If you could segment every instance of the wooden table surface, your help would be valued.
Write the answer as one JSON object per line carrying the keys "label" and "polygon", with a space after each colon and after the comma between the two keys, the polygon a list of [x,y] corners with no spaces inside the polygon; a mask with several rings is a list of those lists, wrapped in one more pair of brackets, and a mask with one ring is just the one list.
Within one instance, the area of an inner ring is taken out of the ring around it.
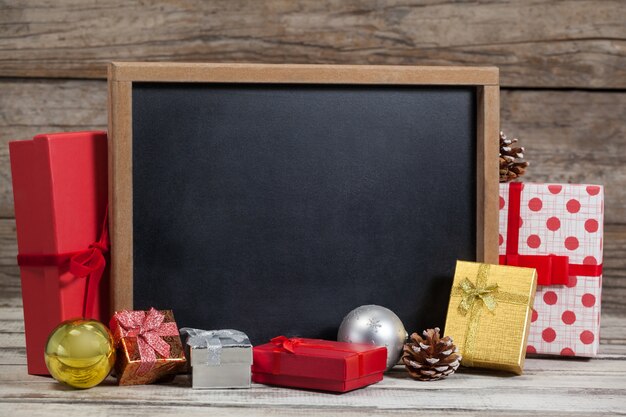
{"label": "wooden table surface", "polygon": [[19,291],[19,277],[13,274],[0,281],[0,416],[27,416],[42,415],[85,416],[122,414],[126,416],[187,415],[236,416],[286,416],[319,415],[342,416],[365,415],[414,415],[421,410],[426,415],[582,415],[589,416],[626,414],[626,326],[621,315],[602,315],[601,355],[594,359],[527,359],[524,376],[516,376],[488,371],[464,369],[444,381],[422,382],[411,380],[399,365],[378,384],[341,395],[265,386],[254,384],[250,390],[191,390],[187,377],[179,376],[172,384],[118,387],[111,376],[100,386],[87,390],[76,390],[65,387],[48,377],[31,376],[26,373],[23,316]]}

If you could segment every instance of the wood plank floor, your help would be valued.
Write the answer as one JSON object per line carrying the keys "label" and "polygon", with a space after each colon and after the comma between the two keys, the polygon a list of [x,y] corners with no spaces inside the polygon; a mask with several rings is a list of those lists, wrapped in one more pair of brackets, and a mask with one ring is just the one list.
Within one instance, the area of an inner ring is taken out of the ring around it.
{"label": "wood plank floor", "polygon": [[67,416],[119,415],[132,416],[146,415],[277,416],[299,416],[414,415],[419,412],[428,415],[607,415],[626,414],[626,328],[622,314],[604,314],[600,357],[591,360],[534,358],[527,360],[525,374],[520,376],[480,370],[464,369],[447,380],[435,382],[419,382],[411,380],[400,365],[387,374],[382,382],[364,389],[341,395],[272,387],[255,384],[248,390],[191,390],[187,376],[180,376],[171,384],[127,387],[118,387],[111,376],[100,386],[87,390],[75,390],[64,387],[50,378],[27,375],[24,342],[24,331],[18,275],[6,273],[2,279],[0,298],[0,416],[62,415]]}

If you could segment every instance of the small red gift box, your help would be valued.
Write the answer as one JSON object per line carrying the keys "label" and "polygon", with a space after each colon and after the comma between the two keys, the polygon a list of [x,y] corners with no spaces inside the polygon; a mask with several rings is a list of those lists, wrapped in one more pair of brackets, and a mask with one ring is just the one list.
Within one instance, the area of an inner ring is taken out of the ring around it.
{"label": "small red gift box", "polygon": [[107,287],[104,254],[107,250],[108,240],[106,229],[107,185],[107,141],[106,132],[45,133],[30,140],[9,142],[15,212],[25,326],[28,370],[30,374],[48,374],[44,359],[44,350],[48,334],[62,321],[83,316],[100,320],[108,320]]}
{"label": "small red gift box", "polygon": [[353,344],[315,339],[295,338],[290,339],[283,336],[275,337],[270,343],[254,347],[253,352],[252,381],[258,383],[326,391],[345,392],[360,388],[381,381],[386,367],[387,351],[386,347],[380,347],[364,344]]}

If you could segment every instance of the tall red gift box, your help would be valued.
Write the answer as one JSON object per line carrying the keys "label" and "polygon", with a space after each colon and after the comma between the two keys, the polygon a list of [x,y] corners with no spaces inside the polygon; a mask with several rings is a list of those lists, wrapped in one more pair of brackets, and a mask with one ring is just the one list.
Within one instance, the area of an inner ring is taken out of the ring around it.
{"label": "tall red gift box", "polygon": [[[18,245],[25,327],[28,373],[33,374],[49,374],[44,361],[44,350],[48,335],[63,320],[84,316],[108,322],[108,282],[102,253],[106,251],[106,229],[103,233],[107,206],[107,135],[101,131],[45,134],[36,136],[31,140],[9,142]],[[90,275],[78,276],[70,270],[70,257],[74,256],[72,269],[88,271],[93,264],[103,272],[97,287],[89,288],[89,311],[85,311]]]}
{"label": "tall red gift box", "polygon": [[380,347],[364,344],[354,344],[315,339],[297,338],[289,339],[283,336],[275,337],[270,343],[253,347],[252,381],[258,383],[316,390],[339,392],[346,392],[381,381],[386,367],[387,351],[386,347]]}

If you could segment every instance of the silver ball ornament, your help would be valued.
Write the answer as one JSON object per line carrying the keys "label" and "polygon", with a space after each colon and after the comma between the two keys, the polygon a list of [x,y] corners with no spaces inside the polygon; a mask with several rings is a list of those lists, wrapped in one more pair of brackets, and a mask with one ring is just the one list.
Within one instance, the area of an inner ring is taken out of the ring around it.
{"label": "silver ball ornament", "polygon": [[377,346],[385,346],[387,349],[387,371],[394,367],[398,362],[401,356],[404,344],[408,337],[407,333],[402,322],[397,315],[390,310],[384,307],[376,305],[364,305],[353,310],[345,316],[340,326],[338,333],[338,341],[352,343],[366,343],[373,344]]}

